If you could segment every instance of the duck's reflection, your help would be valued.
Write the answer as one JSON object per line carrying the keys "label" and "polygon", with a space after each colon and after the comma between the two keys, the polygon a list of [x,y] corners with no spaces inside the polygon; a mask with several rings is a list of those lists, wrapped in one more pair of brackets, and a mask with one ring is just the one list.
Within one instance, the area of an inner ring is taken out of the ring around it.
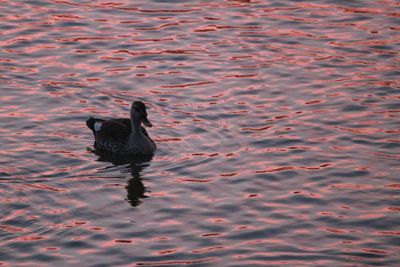
{"label": "duck's reflection", "polygon": [[148,191],[142,182],[141,173],[147,166],[149,166],[153,156],[142,156],[128,157],[126,156],[122,157],[118,157],[111,155],[94,152],[99,156],[98,161],[109,162],[116,166],[126,165],[122,171],[124,173],[130,173],[131,177],[128,181],[126,188],[127,192],[127,199],[129,203],[133,206],[138,206],[142,201],[141,199],[149,197],[144,194]]}

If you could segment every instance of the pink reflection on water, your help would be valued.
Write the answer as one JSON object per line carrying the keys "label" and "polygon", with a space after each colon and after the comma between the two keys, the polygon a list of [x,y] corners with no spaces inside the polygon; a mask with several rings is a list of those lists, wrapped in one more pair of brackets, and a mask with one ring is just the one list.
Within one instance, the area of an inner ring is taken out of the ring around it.
{"label": "pink reflection on water", "polygon": [[193,179],[187,178],[180,178],[175,181],[178,183],[209,183],[214,181],[214,179],[195,179],[191,178]]}
{"label": "pink reflection on water", "polygon": [[195,254],[200,254],[207,253],[209,252],[222,250],[227,249],[227,247],[221,246],[214,246],[210,247],[202,248],[201,249],[190,251]]}
{"label": "pink reflection on water", "polygon": [[382,235],[387,236],[385,235],[394,236],[400,236],[400,231],[380,231],[375,234]]}
{"label": "pink reflection on water", "polygon": [[208,263],[219,262],[218,258],[203,258],[205,259],[193,260],[187,260],[171,261],[167,261],[147,262],[138,262],[137,261],[136,266],[175,266],[186,265],[199,264]]}
{"label": "pink reflection on water", "polygon": [[328,164],[322,164],[318,166],[293,166],[275,167],[271,167],[267,169],[254,171],[258,174],[265,173],[271,173],[284,171],[299,170],[308,170],[306,171],[319,170],[325,168],[332,167],[335,165],[331,163],[326,163]]}
{"label": "pink reflection on water", "polygon": [[172,249],[157,251],[152,254],[163,256],[164,255],[166,255],[173,254],[179,252],[183,250],[182,248],[175,248],[177,249]]}
{"label": "pink reflection on water", "polygon": [[27,230],[27,229],[19,227],[15,227],[7,225],[0,225],[0,229],[3,231],[10,233],[19,233],[26,232]]}
{"label": "pink reflection on water", "polygon": [[33,235],[24,235],[26,236],[17,237],[16,240],[31,242],[32,241],[39,241],[49,238],[45,236]]}
{"label": "pink reflection on water", "polygon": [[[31,203],[40,207],[35,215],[27,208],[7,213],[0,226],[5,233],[21,235],[24,242],[45,241],[58,231],[75,230],[82,234],[72,237],[77,241],[91,240],[95,248],[79,249],[80,256],[99,253],[98,248],[143,249],[160,258],[130,264],[149,266],[176,265],[224,264],[215,254],[226,254],[247,266],[273,264],[308,265],[308,260],[273,260],[277,257],[306,255],[325,256],[327,251],[346,252],[343,243],[355,246],[351,253],[368,253],[391,257],[391,248],[373,248],[386,242],[383,238],[399,236],[396,230],[380,231],[363,223],[364,219],[384,220],[398,213],[399,207],[389,202],[372,209],[361,209],[358,205],[367,205],[361,195],[371,192],[382,198],[399,189],[399,184],[389,181],[396,169],[393,164],[400,156],[390,148],[400,142],[395,136],[399,131],[395,124],[399,111],[394,108],[399,96],[388,91],[399,88],[399,82],[391,73],[399,70],[395,57],[400,53],[389,47],[397,45],[398,28],[386,18],[397,18],[394,1],[384,1],[384,5],[357,8],[334,4],[284,3],[282,7],[271,7],[261,1],[232,1],[167,4],[98,1],[86,2],[57,0],[48,2],[49,8],[24,3],[8,2],[13,8],[24,7],[34,11],[3,15],[3,21],[20,26],[2,31],[5,38],[0,44],[4,46],[0,79],[11,89],[27,89],[18,95],[18,90],[7,90],[0,116],[8,124],[0,130],[7,143],[14,142],[0,154],[7,162],[0,167],[0,171],[17,184],[5,182],[1,202],[12,208],[13,203]],[[130,175],[108,163],[100,162],[84,149],[92,142],[82,123],[86,115],[126,116],[132,98],[143,98],[152,103],[158,127],[151,132],[160,147],[160,152],[144,174],[144,183],[150,182],[154,188],[142,206],[130,209],[118,204]],[[180,214],[180,209],[192,210],[194,206],[199,220],[193,224]],[[36,221],[30,228],[2,223],[20,218]],[[115,226],[133,218],[142,220],[143,225],[123,229]],[[252,231],[270,233],[276,229],[286,232],[276,237],[253,236]],[[228,202],[236,207],[247,207],[231,214],[219,207]],[[154,243],[180,240],[179,246],[154,248]],[[63,251],[63,240],[59,244],[42,246],[42,251]],[[170,229],[179,228],[186,233],[193,231],[193,241]],[[330,240],[331,235],[348,236],[358,241]],[[59,203],[43,205],[43,197],[60,198]],[[315,238],[315,245],[297,245],[305,237]],[[312,259],[312,264],[331,266],[333,261]],[[306,221],[310,226],[290,227],[294,220]],[[354,220],[354,227],[346,228],[339,225],[344,220]],[[160,231],[155,238],[145,238],[152,227]],[[47,226],[52,229],[45,235],[31,232]],[[303,251],[291,254],[280,247],[291,247]],[[103,214],[116,214],[108,221],[98,215],[100,209]],[[186,252],[203,256],[194,260],[185,256]],[[340,111],[346,104],[359,109]],[[214,241],[218,244],[197,245],[205,240]],[[231,243],[230,232],[241,235]],[[368,261],[367,257],[350,257],[357,261]],[[161,217],[167,204],[169,218]],[[163,260],[167,255],[176,256],[178,260]],[[367,229],[375,235],[375,240],[366,236]],[[352,142],[368,139],[371,145]],[[204,228],[203,222],[220,228]],[[7,194],[9,190],[21,193],[17,196]],[[107,240],[96,240],[96,232]],[[345,175],[360,170],[359,176]],[[374,48],[370,46],[385,46],[389,48]],[[133,230],[138,237],[131,238]],[[174,204],[164,203],[172,199]],[[316,216],[324,219],[312,220]]]}

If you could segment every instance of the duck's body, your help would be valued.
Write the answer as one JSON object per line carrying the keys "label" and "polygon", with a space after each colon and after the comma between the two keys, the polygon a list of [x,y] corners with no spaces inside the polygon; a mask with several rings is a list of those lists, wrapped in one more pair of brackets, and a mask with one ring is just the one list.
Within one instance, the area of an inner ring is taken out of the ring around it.
{"label": "duck's body", "polygon": [[141,101],[135,101],[132,105],[130,113],[130,119],[126,118],[120,118],[107,120],[90,117],[86,122],[86,124],[93,132],[95,139],[94,145],[97,150],[119,155],[152,155],[156,149],[156,145],[147,132],[141,125],[142,121],[146,126],[151,127],[152,125],[147,118],[146,106]]}

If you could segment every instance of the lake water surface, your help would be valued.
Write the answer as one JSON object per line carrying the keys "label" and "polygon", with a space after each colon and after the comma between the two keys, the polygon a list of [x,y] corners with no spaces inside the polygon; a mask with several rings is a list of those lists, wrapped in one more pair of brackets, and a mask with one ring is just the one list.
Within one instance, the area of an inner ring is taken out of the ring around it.
{"label": "lake water surface", "polygon": [[[400,3],[394,0],[250,1],[190,1],[64,0],[0,1],[0,266],[399,266],[400,262],[400,104]],[[125,158],[113,159],[100,157],[91,152],[94,137],[84,122],[89,117],[128,117],[130,104],[136,100],[145,101],[153,128],[147,130],[158,145],[157,152],[152,159]]]}

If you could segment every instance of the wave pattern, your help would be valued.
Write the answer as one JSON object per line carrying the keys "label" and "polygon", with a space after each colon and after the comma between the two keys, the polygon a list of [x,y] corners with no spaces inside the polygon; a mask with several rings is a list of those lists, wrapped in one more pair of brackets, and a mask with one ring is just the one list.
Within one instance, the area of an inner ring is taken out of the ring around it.
{"label": "wave pattern", "polygon": [[[0,1],[0,88],[1,92],[0,123],[1,148],[0,153],[0,266],[78,265],[85,266],[394,266],[399,263],[399,188],[400,130],[399,3],[395,1],[266,1],[138,1],[68,0]],[[113,159],[96,156],[90,150],[93,139],[84,122],[88,116],[112,117],[128,115],[130,103],[138,98],[149,105],[149,118],[155,127],[148,131],[158,144],[159,150],[152,159]]]}

